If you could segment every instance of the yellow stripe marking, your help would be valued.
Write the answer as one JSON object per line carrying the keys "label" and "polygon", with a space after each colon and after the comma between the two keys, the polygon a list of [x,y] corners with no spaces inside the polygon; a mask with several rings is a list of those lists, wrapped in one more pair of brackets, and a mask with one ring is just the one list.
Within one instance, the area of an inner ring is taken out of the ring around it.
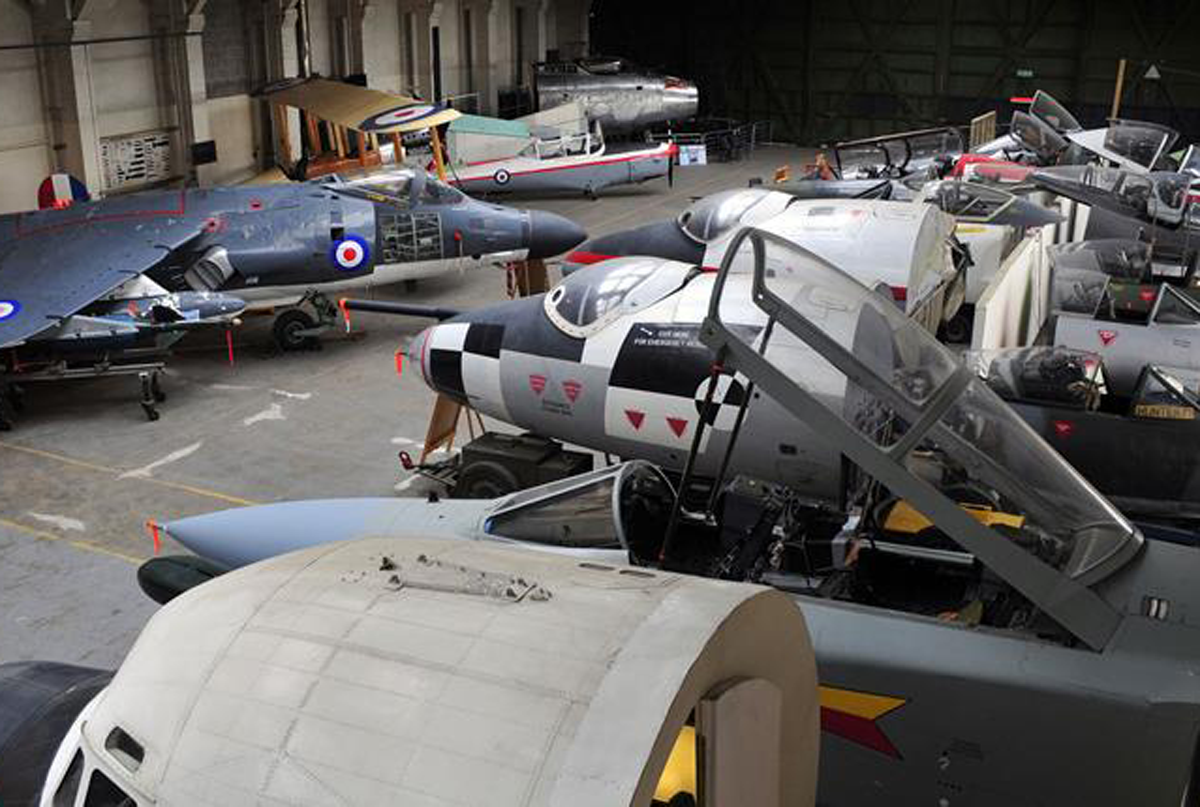
{"label": "yellow stripe marking", "polygon": [[[124,471],[47,451],[0,441],[0,447],[59,462],[86,470],[119,477]],[[191,485],[149,477],[126,477],[135,480],[190,493],[199,496],[241,505],[254,505],[260,502]]]}
{"label": "yellow stripe marking", "polygon": [[72,546],[82,550],[98,554],[105,555],[120,559],[139,566],[143,559],[121,553],[87,541],[67,539],[63,536],[35,528],[26,525],[0,516],[0,524],[39,539],[50,541],[65,541]]}
{"label": "yellow stripe marking", "polygon": [[820,705],[825,708],[873,721],[905,704],[905,699],[820,685],[819,690]]}

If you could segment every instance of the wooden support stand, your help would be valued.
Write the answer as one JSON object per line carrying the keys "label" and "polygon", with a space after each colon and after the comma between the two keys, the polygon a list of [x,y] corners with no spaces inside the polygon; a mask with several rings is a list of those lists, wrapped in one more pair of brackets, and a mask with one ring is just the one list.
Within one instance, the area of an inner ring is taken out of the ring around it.
{"label": "wooden support stand", "polygon": [[442,447],[448,452],[452,451],[460,415],[465,409],[469,436],[472,440],[484,433],[484,426],[481,415],[474,410],[439,394],[436,400],[421,453],[420,462],[424,463],[430,454]]}

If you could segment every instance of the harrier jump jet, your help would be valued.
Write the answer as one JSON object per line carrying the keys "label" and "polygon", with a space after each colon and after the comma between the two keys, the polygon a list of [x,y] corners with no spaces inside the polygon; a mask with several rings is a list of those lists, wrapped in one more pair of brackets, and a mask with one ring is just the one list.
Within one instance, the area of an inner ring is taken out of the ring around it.
{"label": "harrier jump jet", "polygon": [[275,336],[283,348],[299,348],[317,333],[317,321],[298,306],[309,302],[323,321],[331,322],[337,308],[324,297],[327,293],[430,276],[490,262],[554,256],[581,242],[587,235],[577,225],[552,213],[520,210],[479,202],[417,170],[400,169],[359,179],[330,178],[305,184],[155,191],[0,217],[0,347],[17,346],[50,329],[138,277],[146,277],[168,293],[224,292],[245,300],[251,309],[288,307],[275,321]]}

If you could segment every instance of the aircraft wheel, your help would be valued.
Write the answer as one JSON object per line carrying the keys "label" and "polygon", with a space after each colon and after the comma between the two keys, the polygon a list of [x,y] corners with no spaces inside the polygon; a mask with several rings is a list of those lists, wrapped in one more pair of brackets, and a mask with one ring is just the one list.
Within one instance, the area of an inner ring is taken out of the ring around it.
{"label": "aircraft wheel", "polygon": [[310,348],[318,341],[316,337],[308,336],[303,333],[316,327],[316,321],[301,309],[289,309],[280,314],[276,319],[273,326],[273,336],[280,349],[286,351],[292,351]]}
{"label": "aircraft wheel", "polygon": [[454,496],[458,498],[495,498],[509,494],[519,489],[520,485],[515,475],[508,469],[498,463],[487,461],[479,461],[470,465],[462,472],[454,489]]}
{"label": "aircraft wheel", "polygon": [[961,309],[954,317],[942,324],[942,336],[945,341],[952,344],[969,344],[971,337],[973,323]]}
{"label": "aircraft wheel", "polygon": [[160,413],[151,406],[143,405],[144,410],[147,418],[150,422],[154,422],[160,420]]}

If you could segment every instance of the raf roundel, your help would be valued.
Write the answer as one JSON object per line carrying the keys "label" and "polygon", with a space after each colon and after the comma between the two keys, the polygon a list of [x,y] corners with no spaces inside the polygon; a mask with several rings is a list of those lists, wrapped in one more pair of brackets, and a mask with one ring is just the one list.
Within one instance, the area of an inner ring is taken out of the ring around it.
{"label": "raf roundel", "polygon": [[440,107],[429,104],[413,104],[380,113],[364,120],[359,128],[363,131],[369,131],[387,129],[392,127],[417,121],[434,115],[441,111]]}
{"label": "raf roundel", "polygon": [[21,308],[20,303],[15,300],[0,300],[0,322],[6,321],[17,315]]}
{"label": "raf roundel", "polygon": [[336,242],[333,246],[330,253],[331,261],[341,271],[355,271],[366,266],[369,256],[369,248],[365,240],[357,236],[351,235]]}
{"label": "raf roundel", "polygon": [[502,168],[496,171],[493,178],[496,184],[500,185],[504,185],[508,183],[511,177],[511,176],[508,170]]}

